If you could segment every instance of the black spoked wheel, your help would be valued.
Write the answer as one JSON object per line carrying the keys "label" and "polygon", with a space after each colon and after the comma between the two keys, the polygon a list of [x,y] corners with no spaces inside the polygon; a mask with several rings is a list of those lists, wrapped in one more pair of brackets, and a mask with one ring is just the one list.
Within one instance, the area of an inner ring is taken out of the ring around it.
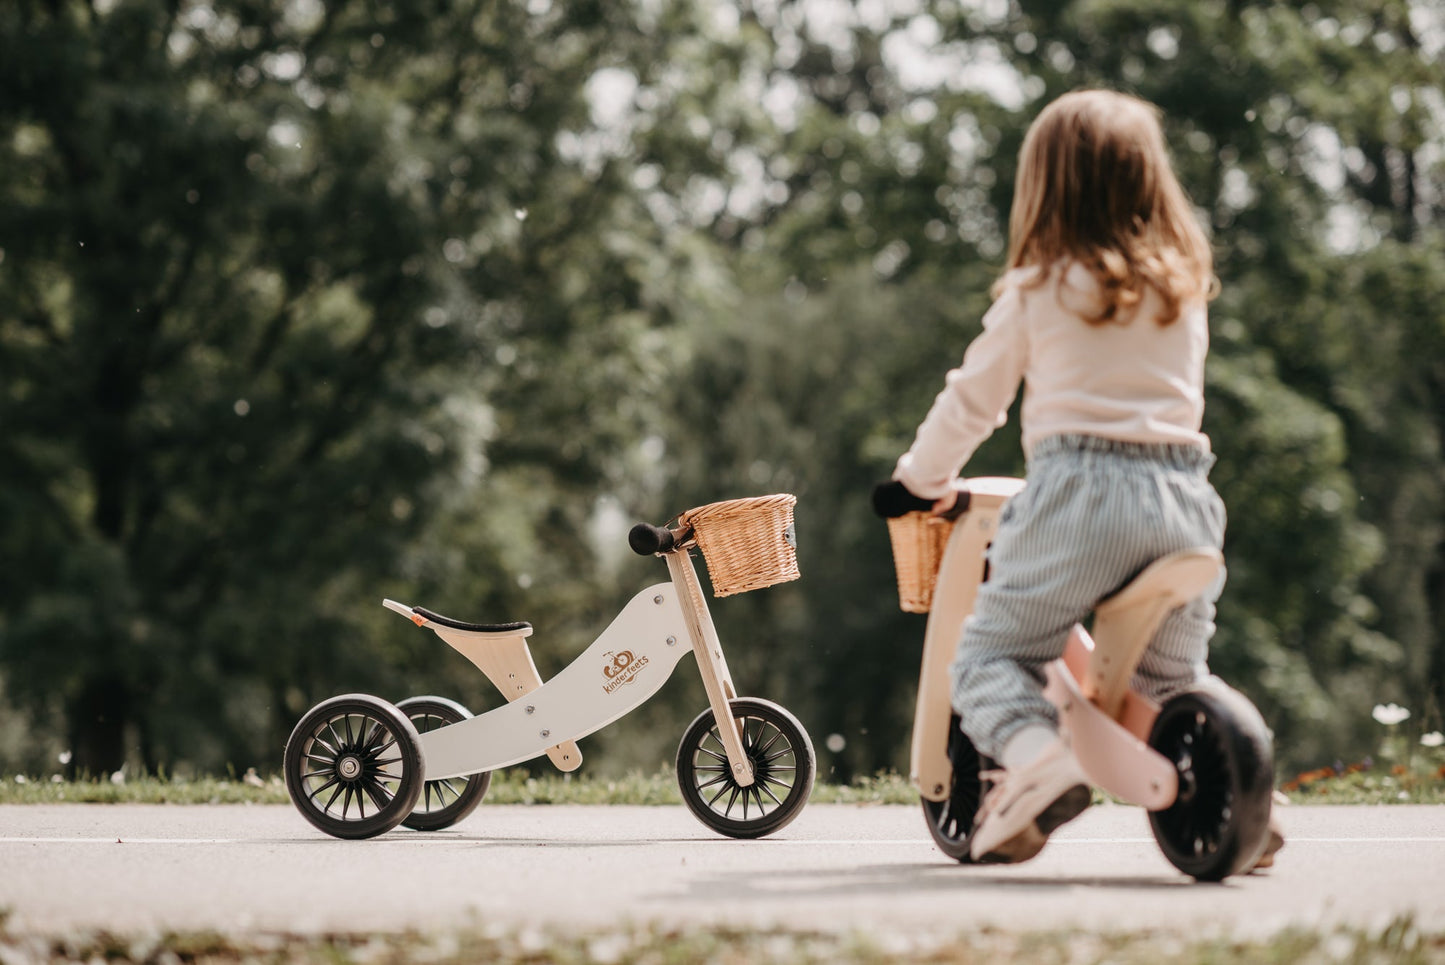
{"label": "black spoked wheel", "polygon": [[1241,694],[1214,680],[1172,698],[1164,705],[1152,729],[1149,745],[1173,761],[1179,772],[1179,796],[1170,807],[1149,814],[1155,838],[1169,861],[1182,871],[1200,880],[1215,881],[1249,869],[1266,845],[1274,776],[1271,737],[1257,709]]}
{"label": "black spoked wheel", "polygon": [[969,838],[977,812],[989,785],[981,777],[981,771],[991,769],[993,762],[979,754],[972,743],[959,729],[959,717],[955,714],[950,717],[948,750],[952,769],[949,796],[940,802],[922,798],[923,812],[933,841],[942,852],[962,863],[973,863],[969,850]]}
{"label": "black spoked wheel", "polygon": [[680,743],[677,760],[677,775],[684,802],[700,821],[721,834],[736,838],[758,838],[779,830],[795,818],[809,799],[814,781],[815,753],[805,729],[787,710],[771,702],[754,698],[736,698],[730,702],[754,776],[754,783],[746,787],[740,786],[730,769],[712,709],[703,712],[688,727]]}
{"label": "black spoked wheel", "polygon": [[[420,797],[414,809],[401,823],[408,828],[421,831],[436,831],[452,826],[468,816],[481,802],[488,790],[491,779],[490,771],[439,780],[426,780]],[[405,713],[420,735],[472,717],[472,713],[456,701],[434,696],[420,696],[406,699],[397,704],[398,709]]]}
{"label": "black spoked wheel", "polygon": [[316,706],[299,721],[286,746],[283,771],[289,796],[302,815],[317,828],[338,838],[355,839],[377,836],[395,827],[413,810],[423,787],[424,761],[417,731],[405,715],[392,704],[370,695],[352,694],[333,698]]}

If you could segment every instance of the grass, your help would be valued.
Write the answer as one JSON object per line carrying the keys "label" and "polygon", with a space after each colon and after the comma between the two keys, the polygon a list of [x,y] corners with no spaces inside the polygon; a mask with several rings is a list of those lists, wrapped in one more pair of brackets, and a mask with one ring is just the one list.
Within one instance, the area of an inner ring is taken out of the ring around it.
{"label": "grass", "polygon": [[1419,758],[1408,764],[1389,764],[1377,766],[1366,764],[1336,765],[1302,773],[1282,784],[1280,789],[1293,800],[1302,803],[1384,804],[1395,803],[1445,803],[1445,765],[1428,758]]}
{"label": "grass", "polygon": [[1336,962],[1423,965],[1445,961],[1445,932],[1420,930],[1410,919],[1398,919],[1377,930],[1340,927],[1331,931],[1287,930],[1266,939],[1245,940],[1222,937],[1186,938],[1162,931],[1096,935],[1073,932],[1011,932],[989,929],[951,936],[848,934],[701,927],[627,926],[591,932],[499,927],[430,933],[328,935],[313,937],[286,935],[225,936],[207,932],[126,937],[102,932],[61,936],[9,935],[0,916],[0,962],[51,963],[71,962],[142,963],[267,963],[271,965],[360,965],[416,963],[447,965],[481,962],[509,965],[563,963],[570,965],[779,965],[917,963],[952,965],[1029,963],[1033,965],[1221,965],[1238,962],[1283,965]]}
{"label": "grass", "polygon": [[[108,803],[179,804],[284,804],[289,800],[280,776],[260,777],[250,770],[241,779],[145,777],[98,781],[62,781],[57,778],[39,779],[20,775],[0,776],[0,804]],[[1296,803],[1355,804],[1445,804],[1445,765],[1439,765],[1431,758],[1418,757],[1411,766],[1336,766],[1303,773],[1281,783],[1281,790]],[[516,768],[495,773],[486,800],[490,804],[681,805],[675,774],[669,769],[650,774],[634,773],[618,778],[594,777],[584,774],[548,774],[534,777]],[[856,779],[851,785],[817,783],[811,801],[815,803],[916,805],[918,795],[905,778],[892,772]]]}
{"label": "grass", "polygon": [[[260,777],[249,771],[242,779],[205,778],[179,779],[146,776],[121,780],[90,781],[41,780],[19,775],[0,777],[0,804],[108,803],[181,804],[284,804],[289,800],[280,776]],[[490,804],[681,805],[681,797],[674,773],[670,769],[651,774],[632,773],[620,778],[593,777],[580,774],[550,774],[534,777],[519,769],[495,772],[485,801]],[[889,774],[859,780],[850,785],[816,784],[811,801],[821,803],[852,803],[861,804],[916,803],[917,795],[902,777]]]}

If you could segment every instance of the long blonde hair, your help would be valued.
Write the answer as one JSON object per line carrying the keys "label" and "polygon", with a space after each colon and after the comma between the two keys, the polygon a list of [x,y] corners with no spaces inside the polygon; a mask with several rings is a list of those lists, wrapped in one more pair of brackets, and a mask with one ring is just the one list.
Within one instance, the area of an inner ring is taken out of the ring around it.
{"label": "long blonde hair", "polygon": [[1102,295],[1098,314],[1086,319],[1095,325],[1126,318],[1151,286],[1164,302],[1159,324],[1168,325],[1178,317],[1182,301],[1213,296],[1217,288],[1211,249],[1171,164],[1156,107],[1136,97],[1108,90],[1082,90],[1065,94],[1046,106],[1030,127],[1021,148],[1010,219],[1007,270],[1033,266],[1041,269],[1034,283],[1042,283],[1053,268],[1076,260],[1097,279]]}

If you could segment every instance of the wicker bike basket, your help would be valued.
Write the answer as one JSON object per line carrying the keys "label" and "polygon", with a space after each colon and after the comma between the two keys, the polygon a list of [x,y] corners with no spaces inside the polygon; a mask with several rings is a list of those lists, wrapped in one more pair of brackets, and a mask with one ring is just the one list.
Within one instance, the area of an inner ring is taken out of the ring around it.
{"label": "wicker bike basket", "polygon": [[894,561],[901,610],[912,613],[927,613],[930,609],[939,567],[954,525],[953,521],[923,512],[911,512],[887,521]]}
{"label": "wicker bike basket", "polygon": [[711,503],[679,514],[678,523],[691,527],[707,566],[715,597],[723,597],[798,579],[793,511],[797,498],[789,493]]}

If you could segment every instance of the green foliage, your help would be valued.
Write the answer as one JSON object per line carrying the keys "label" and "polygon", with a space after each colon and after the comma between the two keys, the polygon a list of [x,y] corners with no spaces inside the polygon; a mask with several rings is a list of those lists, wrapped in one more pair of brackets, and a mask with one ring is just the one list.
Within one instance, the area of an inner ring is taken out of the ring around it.
{"label": "green foliage", "polygon": [[[0,539],[7,579],[0,645],[8,693],[39,722],[63,720],[75,768],[106,772],[134,753],[150,768],[176,762],[266,761],[304,707],[331,688],[377,687],[403,658],[367,644],[378,577],[394,573],[430,523],[516,513],[489,499],[516,472],[548,494],[547,526],[576,529],[601,481],[625,472],[612,454],[636,438],[647,410],[640,342],[667,317],[672,290],[652,291],[635,282],[662,255],[605,161],[595,171],[584,83],[629,31],[592,11],[532,18],[519,8],[486,4],[175,5],[137,0],[98,7],[25,1],[0,11],[0,36],[14,53],[1,69],[0,361],[7,528]],[[434,587],[458,576],[461,560],[417,561],[410,582]],[[482,566],[465,588],[473,607],[507,596]],[[588,413],[593,399],[628,393],[631,401],[600,417]]]}
{"label": "green foliage", "polygon": [[[839,5],[833,19],[802,3],[541,4],[516,2],[14,0],[0,14],[0,572],[0,762],[42,771],[62,748],[78,769],[272,766],[291,725],[309,704],[337,692],[446,693],[481,711],[498,699],[466,662],[376,605],[386,595],[476,620],[531,619],[543,675],[559,670],[659,568],[621,550],[626,525],[717,499],[783,490],[797,493],[802,581],[716,605],[740,689],[784,702],[814,733],[825,775],[839,781],[904,764],[922,621],[896,612],[884,526],[867,513],[867,489],[886,474],[976,328],[1003,251],[1016,152],[1029,118],[1048,98],[1083,84],[1128,88],[1160,104],[1180,172],[1213,233],[1220,277],[1206,418],[1231,519],[1214,667],[1262,705],[1289,768],[1363,755],[1372,743],[1371,705],[1393,699],[1435,718],[1445,701],[1445,564],[1442,560],[1445,108],[1439,15],[1414,0],[1355,0],[1330,6],[1215,0],[1067,0],[1012,4]],[[593,764],[614,775],[663,763],[703,696],[686,671],[654,703],[592,739]],[[1016,422],[984,446],[968,473],[1021,473]]]}
{"label": "green foliage", "polygon": [[[1220,612],[1213,667],[1262,704],[1287,767],[1369,750],[1371,705],[1388,697],[1426,710],[1441,705],[1440,611],[1430,603],[1441,572],[1438,354],[1441,202],[1442,83],[1426,66],[1442,47],[1438,23],[1406,2],[1363,2],[1330,12],[1270,4],[1118,1],[982,7],[938,3],[885,24],[860,16],[812,33],[760,9],[797,96],[775,136],[796,148],[768,169],[785,187],[754,227],[717,226],[742,239],[745,297],[729,316],[706,322],[767,355],[708,350],[687,385],[709,398],[679,411],[722,412],[727,437],[749,437],[776,455],[798,453],[772,483],[793,480],[820,529],[802,542],[806,654],[790,680],[812,680],[808,714],[848,740],[833,773],[901,765],[919,625],[887,610],[888,574],[870,567],[886,551],[880,526],[860,520],[867,482],[885,475],[977,321],[981,296],[999,263],[1016,147],[1033,112],[1050,97],[1079,85],[1121,86],[1159,103],[1184,181],[1212,227],[1223,294],[1215,306],[1206,424],[1220,459],[1214,477],[1230,510],[1229,583]],[[966,473],[1020,473],[1015,436],[992,440]],[[717,437],[691,455],[696,474],[718,475]],[[906,317],[881,291],[907,292]],[[723,456],[734,472],[758,462]]]}
{"label": "green foliage", "polygon": [[[248,804],[288,805],[289,799],[279,775],[263,778],[250,771],[242,779],[133,777],[122,780],[72,780],[31,778],[23,774],[0,775],[0,804],[160,804],[193,805]],[[1312,805],[1357,804],[1445,804],[1445,755],[1416,751],[1404,755],[1402,764],[1389,759],[1314,769],[1279,781],[1284,792],[1292,802]],[[670,769],[625,772],[614,778],[584,773],[536,775],[514,768],[494,773],[483,805],[681,806],[682,801],[675,773]],[[884,771],[855,777],[848,783],[816,782],[809,804],[918,806],[919,792],[897,772]],[[1095,804],[1110,800],[1105,793],[1095,790]]]}

